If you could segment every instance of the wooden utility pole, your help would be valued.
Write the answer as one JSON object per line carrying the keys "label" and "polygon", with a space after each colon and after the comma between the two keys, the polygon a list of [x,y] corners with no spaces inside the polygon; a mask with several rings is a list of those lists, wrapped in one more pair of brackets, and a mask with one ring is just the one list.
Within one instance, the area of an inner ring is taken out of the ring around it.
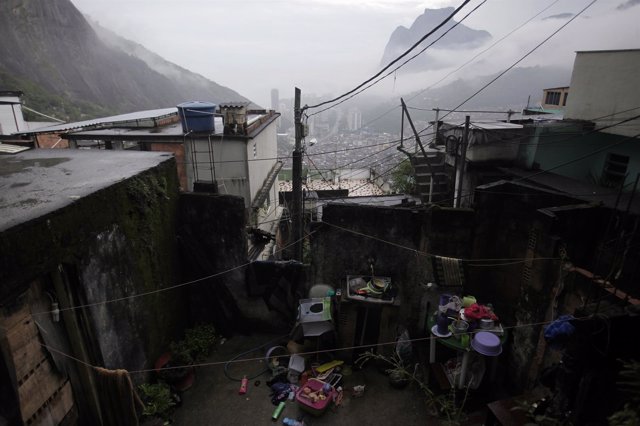
{"label": "wooden utility pole", "polygon": [[465,122],[459,165],[459,169],[457,170],[456,189],[456,194],[455,198],[454,207],[461,207],[461,201],[463,181],[464,173],[466,162],[466,155],[468,144],[469,134],[470,120],[470,116],[466,115]]}
{"label": "wooden utility pole", "polygon": [[301,101],[301,90],[296,87],[295,90],[294,113],[295,145],[292,157],[292,181],[293,203],[291,207],[292,225],[292,234],[294,253],[293,258],[302,262],[303,211],[302,210],[302,139],[303,137]]}

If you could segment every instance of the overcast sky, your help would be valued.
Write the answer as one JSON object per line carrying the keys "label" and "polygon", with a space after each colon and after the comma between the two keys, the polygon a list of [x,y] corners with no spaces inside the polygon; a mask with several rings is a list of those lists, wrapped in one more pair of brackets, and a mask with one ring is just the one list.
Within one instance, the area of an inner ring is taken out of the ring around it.
{"label": "overcast sky", "polygon": [[[377,71],[384,48],[393,30],[400,25],[408,27],[425,9],[459,5],[463,1],[359,0],[71,0],[79,10],[125,38],[138,42],[166,59],[233,89],[264,106],[270,106],[270,88],[279,88],[281,98],[293,96],[294,86],[300,87],[304,93],[322,95],[348,90]],[[470,59],[473,55],[518,26],[546,7],[552,5],[545,13],[486,53],[457,76],[498,72],[515,61],[566,21],[568,14],[578,13],[591,0],[488,0],[464,23],[472,28],[490,31],[494,39],[478,50],[440,51],[429,49],[451,63],[450,69],[418,75],[421,87],[429,85],[447,72]],[[640,48],[640,0],[600,0],[521,65],[551,65],[571,67],[576,50]],[[399,75],[377,86],[374,93],[391,95],[416,88],[416,76]],[[482,0],[474,0],[463,11],[469,11]]]}

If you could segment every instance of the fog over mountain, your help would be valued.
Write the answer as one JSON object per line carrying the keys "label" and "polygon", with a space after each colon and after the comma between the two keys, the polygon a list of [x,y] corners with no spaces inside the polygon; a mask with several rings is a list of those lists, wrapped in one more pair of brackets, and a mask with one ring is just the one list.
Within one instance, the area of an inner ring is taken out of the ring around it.
{"label": "fog over mountain", "polygon": [[[387,97],[366,97],[351,104],[362,110],[362,124],[373,130],[394,133],[398,133],[400,129],[401,110],[398,106],[401,95],[409,107],[420,109],[410,111],[414,120],[429,121],[435,118],[434,108],[453,109],[497,75],[493,74],[469,78],[456,78],[441,86],[428,89],[427,87],[400,95]],[[487,89],[465,104],[462,109],[507,111],[511,109],[519,113],[529,100],[530,105],[540,104],[543,88],[564,86],[570,84],[571,70],[567,68],[547,67],[535,67],[516,67],[499,79]],[[505,119],[507,115],[485,115],[474,113],[474,119],[487,118]],[[448,120],[457,120],[465,114],[452,114]]]}

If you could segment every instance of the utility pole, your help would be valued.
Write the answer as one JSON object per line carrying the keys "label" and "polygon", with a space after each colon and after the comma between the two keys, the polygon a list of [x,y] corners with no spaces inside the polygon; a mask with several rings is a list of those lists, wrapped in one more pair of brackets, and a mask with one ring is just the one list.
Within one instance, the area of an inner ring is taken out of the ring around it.
{"label": "utility pole", "polygon": [[293,203],[291,207],[292,225],[292,234],[294,253],[293,258],[299,261],[302,261],[303,212],[302,209],[302,141],[303,135],[301,101],[301,90],[296,87],[295,90],[294,113],[295,146],[292,157],[292,181]]}
{"label": "utility pole", "polygon": [[465,122],[461,151],[460,155],[459,168],[457,171],[456,188],[456,194],[454,203],[454,207],[461,207],[461,199],[464,173],[466,162],[466,153],[468,145],[469,134],[470,120],[470,116],[466,115]]}
{"label": "utility pole", "polygon": [[432,142],[435,146],[437,144],[437,140],[439,129],[439,117],[440,109],[438,108],[434,108],[435,114],[434,132],[434,136]]}

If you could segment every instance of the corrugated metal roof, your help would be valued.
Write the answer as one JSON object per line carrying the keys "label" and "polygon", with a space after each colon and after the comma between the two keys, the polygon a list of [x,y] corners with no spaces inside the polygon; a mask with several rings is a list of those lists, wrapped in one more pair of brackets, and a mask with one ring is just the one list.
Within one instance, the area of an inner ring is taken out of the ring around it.
{"label": "corrugated metal roof", "polygon": [[[522,129],[523,125],[498,121],[473,121],[469,123],[471,129],[496,130],[507,130]],[[459,128],[464,128],[464,124],[460,124],[459,122],[444,122],[443,124],[450,127]]]}
{"label": "corrugated metal roof", "polygon": [[150,120],[168,117],[178,113],[176,107],[169,108],[141,111],[95,119],[61,124],[39,128],[23,133],[27,134],[34,133],[58,133],[76,129],[82,129],[102,126],[106,127],[127,126],[132,126],[138,122],[145,120]]}
{"label": "corrugated metal roof", "polygon": [[0,141],[0,154],[15,154],[31,149],[30,147],[1,143]]}

